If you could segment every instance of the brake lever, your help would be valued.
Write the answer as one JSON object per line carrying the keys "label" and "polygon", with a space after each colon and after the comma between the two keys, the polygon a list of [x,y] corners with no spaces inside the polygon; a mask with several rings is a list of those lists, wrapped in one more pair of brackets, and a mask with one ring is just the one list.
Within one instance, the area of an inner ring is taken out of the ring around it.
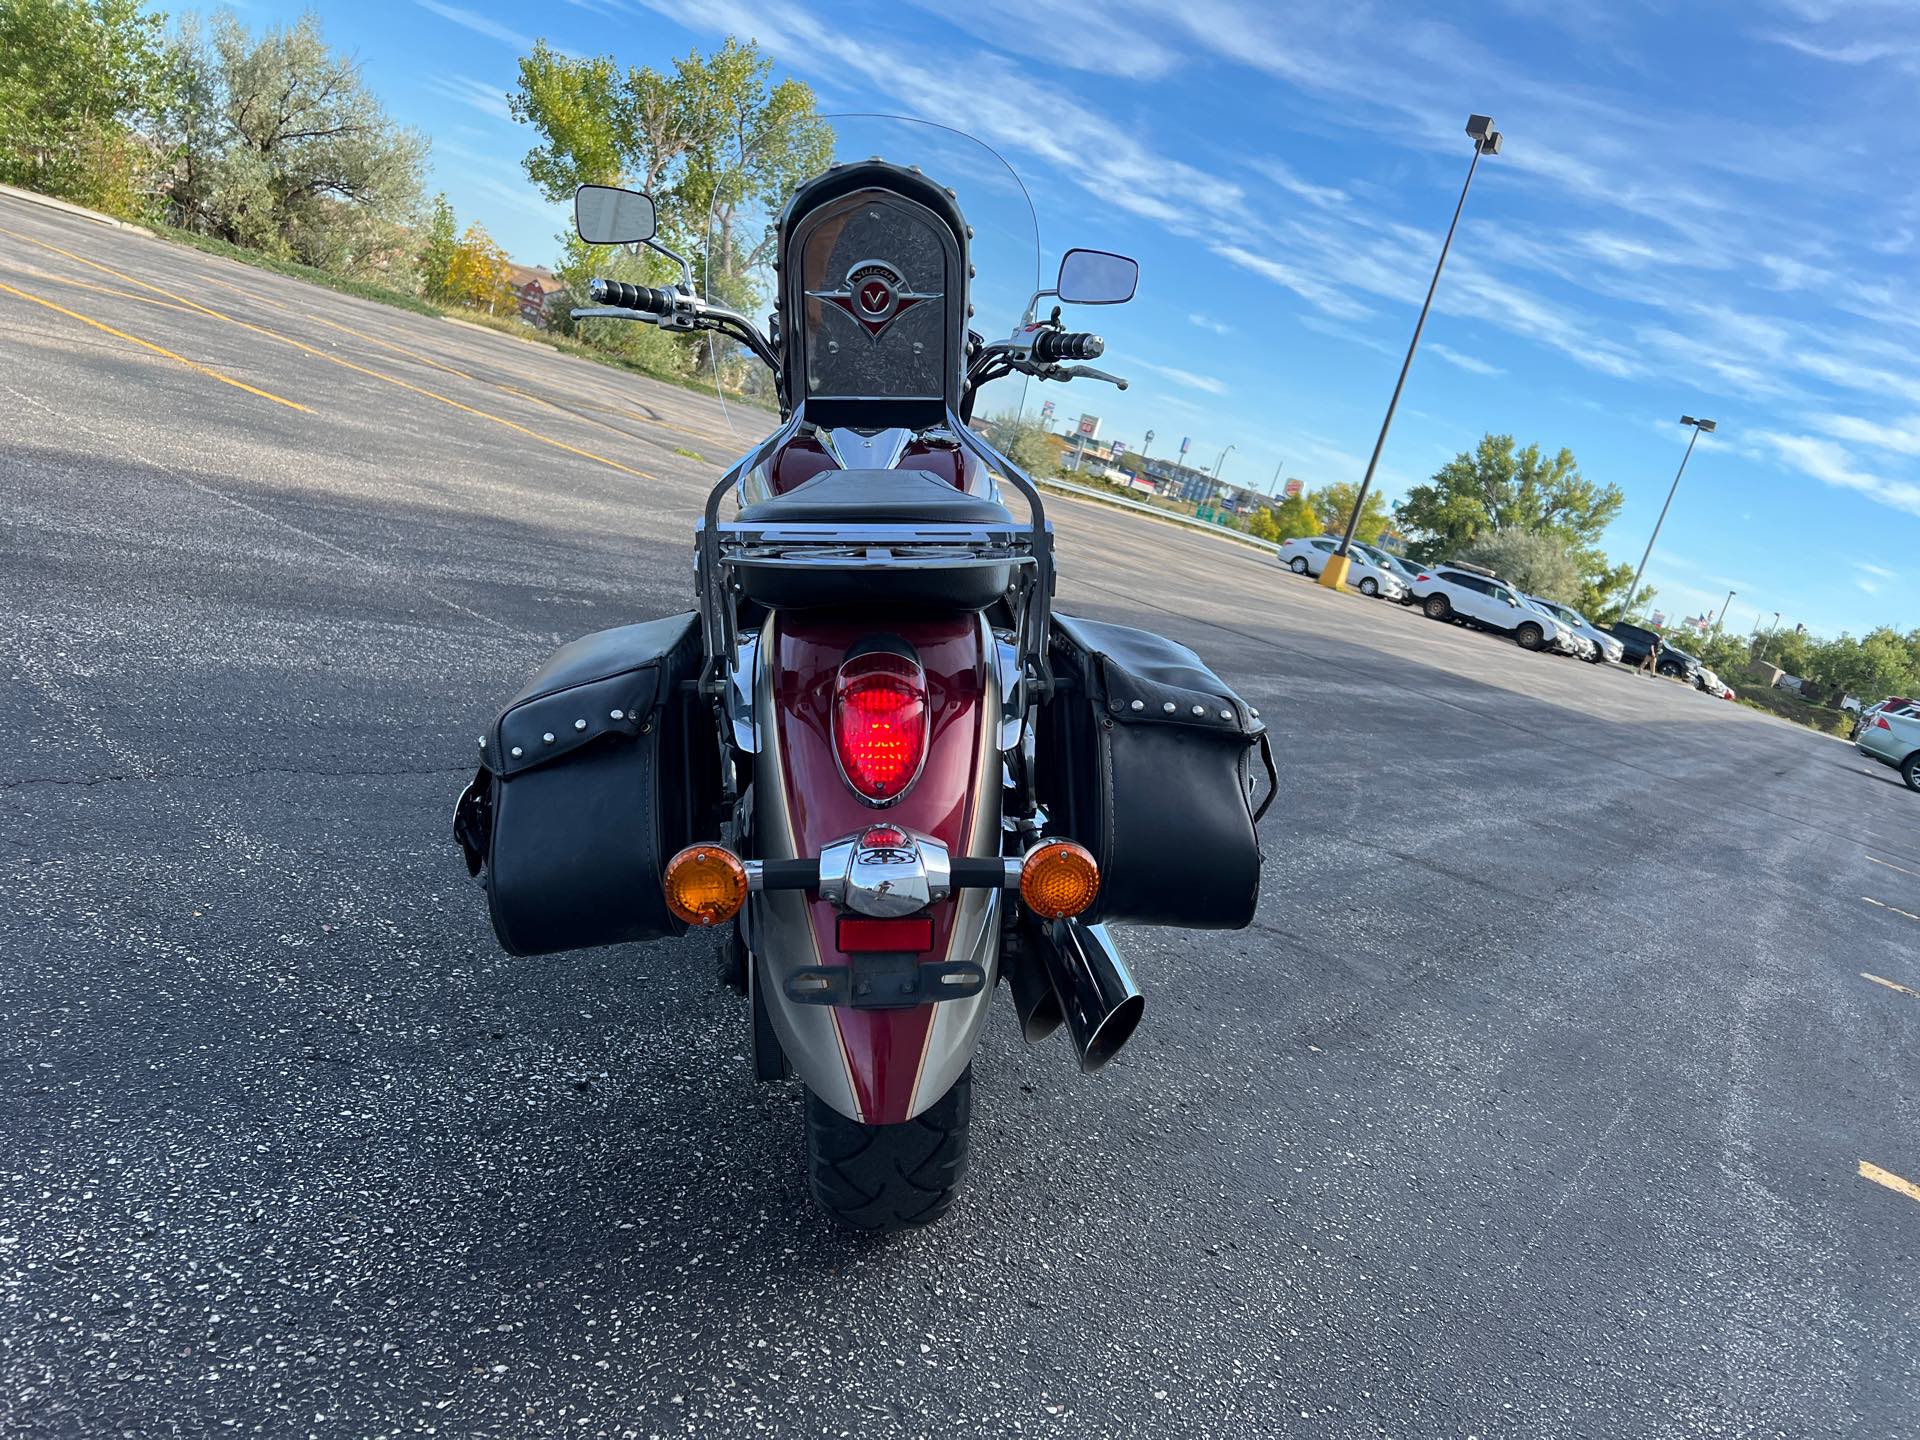
{"label": "brake lever", "polygon": [[1063,379],[1088,378],[1105,381],[1113,384],[1123,392],[1129,388],[1129,380],[1087,366],[1075,365],[1061,370],[1060,374]]}

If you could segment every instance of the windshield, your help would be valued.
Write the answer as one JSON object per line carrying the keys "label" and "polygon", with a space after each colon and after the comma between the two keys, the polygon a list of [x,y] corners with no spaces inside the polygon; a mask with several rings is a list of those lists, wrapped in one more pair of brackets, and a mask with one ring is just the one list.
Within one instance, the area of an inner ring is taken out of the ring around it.
{"label": "windshield", "polygon": [[[835,168],[878,159],[931,180],[964,217],[966,259],[941,246],[942,226],[926,207],[861,188],[808,203],[806,216],[789,217],[792,276],[799,276],[803,373],[795,376],[795,395],[937,397],[949,341],[946,301],[954,300],[953,324],[997,336],[1011,329],[1042,282],[1038,220],[1024,183],[999,153],[959,129],[909,117],[862,112],[793,117],[752,141],[743,171],[754,183],[714,190],[700,271],[710,299],[765,322],[779,292],[779,228],[794,195]],[[761,434],[778,400],[768,371],[735,343],[714,335],[709,340],[710,374],[733,432],[743,437]],[[1008,390],[1007,404],[1020,402],[1024,392]],[[948,274],[969,264],[973,275]]]}

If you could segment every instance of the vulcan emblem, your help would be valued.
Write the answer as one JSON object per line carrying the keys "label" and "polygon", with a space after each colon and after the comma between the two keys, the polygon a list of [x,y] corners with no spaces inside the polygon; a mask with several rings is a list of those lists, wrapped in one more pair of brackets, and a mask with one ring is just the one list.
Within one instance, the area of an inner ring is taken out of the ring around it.
{"label": "vulcan emblem", "polygon": [[908,289],[904,278],[896,267],[883,260],[866,260],[857,263],[848,270],[842,289],[835,291],[808,291],[808,296],[839,308],[852,317],[875,342],[898,317],[918,302],[943,298],[940,292],[918,292]]}

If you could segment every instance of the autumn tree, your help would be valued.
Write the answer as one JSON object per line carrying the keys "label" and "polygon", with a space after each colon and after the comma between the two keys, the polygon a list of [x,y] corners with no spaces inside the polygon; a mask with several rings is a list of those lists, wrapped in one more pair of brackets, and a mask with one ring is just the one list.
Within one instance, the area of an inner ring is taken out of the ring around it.
{"label": "autumn tree", "polygon": [[506,253],[476,222],[470,226],[452,250],[444,286],[444,298],[450,302],[494,314],[511,313],[516,305],[510,282],[511,263]]}
{"label": "autumn tree", "polygon": [[1286,498],[1273,512],[1274,525],[1277,532],[1272,538],[1278,541],[1315,536],[1322,533],[1324,528],[1320,517],[1306,495],[1302,493]]}

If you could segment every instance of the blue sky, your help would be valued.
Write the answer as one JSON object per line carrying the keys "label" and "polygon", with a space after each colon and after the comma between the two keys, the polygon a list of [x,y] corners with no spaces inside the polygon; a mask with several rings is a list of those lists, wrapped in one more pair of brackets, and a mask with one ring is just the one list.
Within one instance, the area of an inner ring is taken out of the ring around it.
{"label": "blue sky", "polygon": [[[1076,242],[1126,250],[1142,259],[1138,301],[1074,318],[1108,337],[1107,366],[1135,381],[1123,396],[1104,386],[1043,387],[1064,414],[1099,413],[1104,433],[1164,454],[1191,435],[1191,460],[1208,466],[1231,443],[1225,478],[1265,486],[1278,469],[1314,484],[1360,476],[1467,163],[1466,114],[1489,112],[1507,136],[1504,154],[1483,164],[1381,467],[1391,497],[1491,430],[1574,450],[1586,475],[1621,485],[1628,504],[1607,539],[1614,558],[1637,562],[1685,444],[1682,412],[1721,422],[1697,449],[1647,574],[1669,616],[1717,607],[1734,588],[1733,625],[1781,614],[1825,633],[1920,621],[1920,7],[1830,0],[1763,0],[1732,6],[1491,0],[1475,8],[1356,3],[1285,7],[1242,0],[1067,5],[1048,0],[827,4],[820,0],[583,0],[535,9],[473,0],[326,6],[328,39],[357,53],[391,111],[434,137],[434,183],[526,262],[549,261],[565,214],[539,201],[518,167],[531,142],[503,102],[528,40],[663,68],[689,48],[749,35],[832,110],[895,110],[966,128],[1003,151],[1034,193],[1047,257]],[[255,0],[240,12],[253,25],[291,18],[298,8]],[[983,304],[979,327],[992,333],[1013,321]]]}

